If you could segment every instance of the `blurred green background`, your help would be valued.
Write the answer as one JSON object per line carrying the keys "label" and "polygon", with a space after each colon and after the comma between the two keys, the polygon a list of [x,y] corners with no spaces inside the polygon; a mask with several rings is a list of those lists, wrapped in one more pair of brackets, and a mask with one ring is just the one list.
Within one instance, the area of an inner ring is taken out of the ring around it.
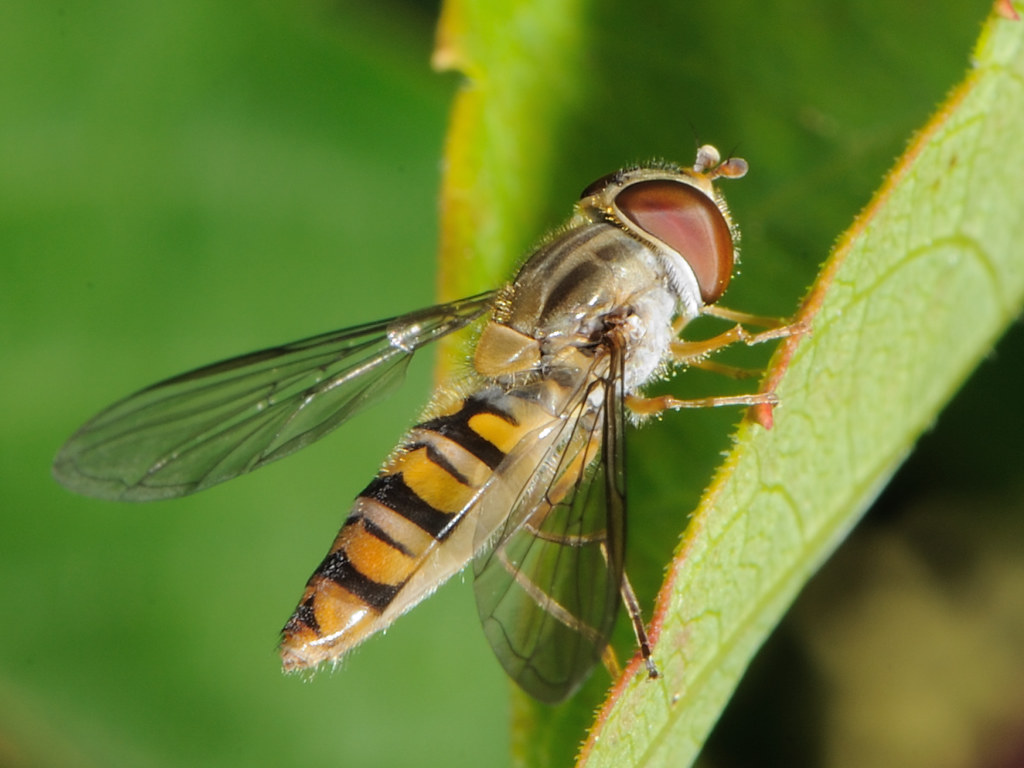
{"label": "blurred green background", "polygon": [[410,386],[335,439],[248,478],[184,500],[140,506],[105,503],[73,496],[51,481],[48,466],[57,447],[81,422],[112,401],[160,378],[227,356],[433,303],[441,148],[454,76],[438,76],[428,68],[436,11],[413,4],[182,2],[5,2],[0,31],[0,334],[2,338],[0,584],[0,765],[100,766],[346,764],[370,766],[502,764],[507,761],[507,684],[480,631],[469,585],[459,580],[379,638],[312,682],[280,674],[276,636],[359,491],[421,407],[429,390],[430,356],[413,366]]}
{"label": "blurred green background", "polygon": [[[0,584],[0,766],[273,765],[306,762],[363,765],[500,765],[508,763],[508,685],[480,632],[469,585],[460,578],[350,657],[339,671],[305,682],[279,674],[275,637],[358,492],[428,395],[430,360],[414,363],[409,387],[329,440],[264,471],[188,499],[140,506],[104,503],[72,496],[49,479],[49,464],[60,443],[98,408],[162,377],[230,355],[432,303],[441,151],[449,101],[459,79],[428,70],[436,9],[412,2],[109,2],[89,4],[9,0],[0,22]],[[963,755],[1000,754],[1023,706],[999,698],[1019,680],[1021,528],[1024,407],[1019,401],[1024,335],[1018,325],[922,444],[863,526],[825,569],[766,648],[714,736],[706,758],[711,765],[879,765],[848,746],[876,745],[894,733],[915,748],[989,729],[991,738]],[[592,88],[620,111],[579,115],[551,139],[557,166],[535,216],[549,224],[564,218],[570,193],[617,165],[659,155],[689,162],[693,135],[749,157],[753,173],[726,191],[744,229],[744,274],[729,293],[731,306],[781,314],[794,306],[832,240],[866,201],[886,168],[964,70],[988,0],[960,5],[780,2],[769,24],[745,17],[739,0],[644,20],[656,30],[629,34],[636,15],[622,4],[593,2]],[[684,521],[643,511],[691,509],[737,414],[688,414],[686,438],[670,420],[639,433],[631,445],[633,558],[653,563],[638,585],[647,606]],[[643,59],[654,48],[673,54],[648,60],[642,81],[617,58]],[[660,76],[687,79],[684,93],[665,88]],[[693,476],[679,481],[679,450],[686,452]],[[583,734],[575,725],[563,739],[570,751]],[[598,695],[608,680],[599,670],[590,689]]]}

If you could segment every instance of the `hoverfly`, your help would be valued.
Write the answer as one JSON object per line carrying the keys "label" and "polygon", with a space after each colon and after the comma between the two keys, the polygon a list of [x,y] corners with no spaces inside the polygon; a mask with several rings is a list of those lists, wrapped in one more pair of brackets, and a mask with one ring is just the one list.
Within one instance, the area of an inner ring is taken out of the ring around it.
{"label": "hoverfly", "polygon": [[[625,522],[624,428],[628,409],[639,417],[685,407],[773,404],[772,393],[686,400],[641,397],[642,387],[680,365],[702,365],[709,352],[736,342],[752,344],[794,333],[789,325],[750,334],[739,323],[755,318],[715,307],[734,270],[738,234],[714,180],[743,176],[748,166],[739,157],[722,161],[716,149],[704,145],[691,168],[649,164],[612,173],[585,188],[569,224],[552,235],[526,260],[512,282],[497,291],[230,359],[164,381],[126,398],[86,423],[60,450],[53,465],[56,479],[73,491],[105,499],[139,501],[185,496],[258,468],[318,440],[397,382],[417,349],[480,320],[483,325],[466,378],[441,391],[355,502],[328,554],[313,573],[296,610],[283,629],[280,649],[286,671],[332,662],[407,611],[472,560],[476,599],[487,638],[507,673],[540,701],[557,702],[574,692],[605,652],[621,600],[626,601],[650,675],[656,675],[638,606],[623,569]],[[678,335],[687,323],[705,313],[736,323],[730,330],[705,341],[683,341]]]}

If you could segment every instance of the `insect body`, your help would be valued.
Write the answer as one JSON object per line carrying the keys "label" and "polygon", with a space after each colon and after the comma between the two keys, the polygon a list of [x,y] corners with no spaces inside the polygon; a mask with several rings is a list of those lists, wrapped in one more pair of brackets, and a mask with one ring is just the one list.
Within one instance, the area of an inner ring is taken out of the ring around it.
{"label": "insect body", "polygon": [[318,439],[395,382],[417,348],[489,315],[476,344],[472,372],[457,387],[443,390],[357,500],[330,550],[310,579],[298,607],[284,628],[281,649],[285,669],[301,669],[332,661],[409,609],[472,559],[478,607],[486,635],[506,671],[527,691],[545,701],[559,701],[576,689],[605,650],[623,593],[646,656],[650,653],[623,569],[625,522],[624,409],[642,414],[703,405],[772,403],[770,394],[687,401],[667,397],[645,400],[638,392],[677,363],[696,363],[710,351],[738,340],[751,343],[787,334],[787,328],[750,336],[740,326],[707,342],[681,342],[677,333],[692,319],[713,309],[734,270],[736,232],[712,181],[745,173],[743,160],[721,161],[713,147],[702,147],[693,168],[641,167],[617,172],[587,187],[569,224],[528,258],[511,284],[496,292],[233,359],[162,382],[122,401],[90,421],[59,451],[53,471],[72,490],[104,498],[143,500],[182,496],[259,467]]}

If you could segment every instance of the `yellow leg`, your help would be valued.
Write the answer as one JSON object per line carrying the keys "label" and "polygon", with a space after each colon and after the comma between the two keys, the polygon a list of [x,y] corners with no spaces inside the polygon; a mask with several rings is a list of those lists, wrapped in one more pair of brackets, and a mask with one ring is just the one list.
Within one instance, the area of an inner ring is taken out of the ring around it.
{"label": "yellow leg", "polygon": [[[738,343],[750,346],[808,332],[809,328],[804,322],[797,321],[791,323],[778,325],[757,333],[750,333],[740,323],[729,329],[708,339],[693,341],[676,340],[671,343],[670,348],[676,363],[693,366],[698,364],[711,354],[731,345]],[[754,318],[727,310],[729,320],[735,317]],[[674,325],[678,333],[682,329],[678,320]],[[727,374],[736,376],[734,372]],[[764,321],[765,318],[755,318]]]}
{"label": "yellow leg", "polygon": [[686,365],[729,377],[738,380],[756,378],[762,374],[764,370],[756,369],[750,369],[723,363],[708,359],[696,359],[686,361]]}
{"label": "yellow leg", "polygon": [[703,314],[739,324],[744,324],[767,329],[775,329],[800,325],[800,323],[793,323],[789,320],[764,316],[733,310],[717,305],[710,305],[703,308]]}
{"label": "yellow leg", "polygon": [[612,680],[618,680],[622,673],[622,668],[617,656],[611,644],[605,646],[602,656],[602,661]]}
{"label": "yellow leg", "polygon": [[[763,316],[729,309],[718,305],[710,305],[704,307],[701,314],[741,325],[747,325],[760,328],[773,329],[802,326],[802,322],[793,322],[786,319]],[[690,320],[679,316],[673,323],[673,328],[678,335]]]}
{"label": "yellow leg", "polygon": [[730,406],[778,405],[778,398],[773,392],[729,396],[721,396],[687,399],[681,399],[668,395],[649,398],[633,395],[629,395],[625,398],[626,406],[635,413],[641,415],[656,415],[668,410],[677,410],[687,408],[698,408]]}
{"label": "yellow leg", "polygon": [[670,343],[670,347],[674,360],[681,364],[692,364],[705,358],[715,352],[743,340],[745,336],[749,336],[741,326],[737,325],[726,331],[708,339],[691,341],[676,340]]}
{"label": "yellow leg", "polygon": [[807,332],[806,326],[802,323],[794,323],[751,334],[741,325],[737,325],[724,332],[705,340],[695,341],[675,341],[671,343],[671,352],[678,363],[688,363],[692,360],[698,360],[721,349],[736,343],[742,343],[747,346],[751,346]]}

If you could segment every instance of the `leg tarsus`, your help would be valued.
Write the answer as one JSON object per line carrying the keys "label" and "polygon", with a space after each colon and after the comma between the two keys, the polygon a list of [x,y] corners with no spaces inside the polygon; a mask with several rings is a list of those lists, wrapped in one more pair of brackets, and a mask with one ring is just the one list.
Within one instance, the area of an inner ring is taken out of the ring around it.
{"label": "leg tarsus", "polygon": [[639,604],[627,575],[623,570],[620,589],[623,600],[629,613],[641,655],[650,679],[657,679],[660,674],[653,660],[649,639],[640,610]]}
{"label": "leg tarsus", "polygon": [[762,374],[764,370],[756,369],[749,369],[708,359],[703,359],[686,362],[687,367],[697,368],[738,380],[756,378]]}
{"label": "leg tarsus", "polygon": [[788,335],[794,335],[808,331],[804,321],[758,315],[730,309],[717,304],[703,307],[702,314],[739,324],[768,329],[778,329],[787,328],[792,330]]}
{"label": "leg tarsus", "polygon": [[647,398],[635,395],[628,395],[625,400],[627,406],[634,413],[641,415],[657,415],[666,410],[677,410],[687,408],[699,408],[729,406],[745,406],[766,405],[773,406],[778,404],[778,397],[772,392],[741,395],[707,397],[703,398],[681,399],[668,395]]}

